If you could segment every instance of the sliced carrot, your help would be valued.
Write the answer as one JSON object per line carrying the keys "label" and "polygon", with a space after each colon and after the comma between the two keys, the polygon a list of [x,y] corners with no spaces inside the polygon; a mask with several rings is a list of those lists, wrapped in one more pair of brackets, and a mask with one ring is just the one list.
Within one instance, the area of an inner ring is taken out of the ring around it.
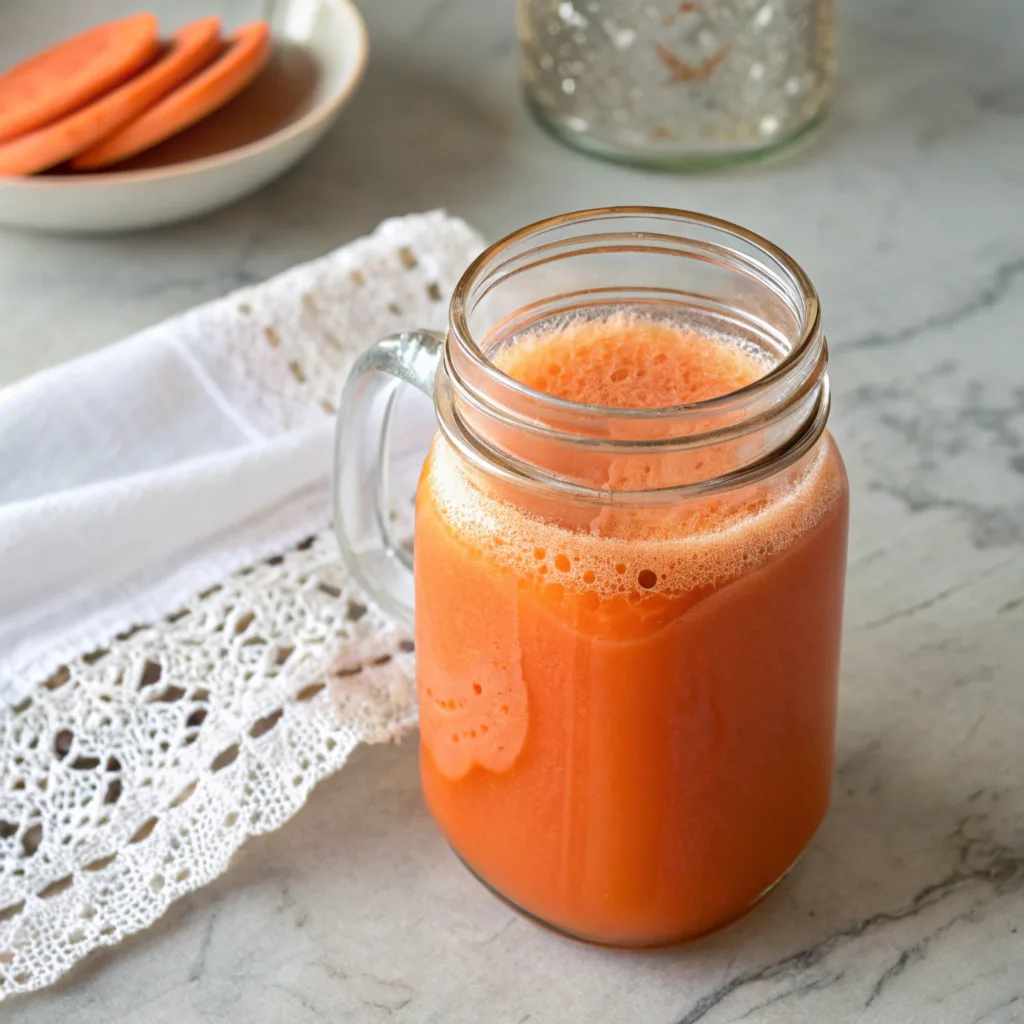
{"label": "sliced carrot", "polygon": [[250,82],[262,68],[270,52],[270,31],[266,22],[258,21],[240,28],[229,38],[227,50],[206,69],[179,87],[121,130],[74,158],[71,165],[74,169],[87,170],[108,166],[152,147],[200,120],[230,100]]}
{"label": "sliced carrot", "polygon": [[0,76],[0,141],[34,130],[60,118],[128,79],[153,59],[160,50],[157,19],[151,14],[139,14],[101,25],[64,41],[20,63]]}
{"label": "sliced carrot", "polygon": [[0,145],[0,175],[28,175],[55,166],[99,142],[136,118],[161,98],[213,60],[221,50],[220,23],[216,17],[210,17],[188,24],[173,36],[164,54],[153,64],[128,82],[81,109],[56,122]]}

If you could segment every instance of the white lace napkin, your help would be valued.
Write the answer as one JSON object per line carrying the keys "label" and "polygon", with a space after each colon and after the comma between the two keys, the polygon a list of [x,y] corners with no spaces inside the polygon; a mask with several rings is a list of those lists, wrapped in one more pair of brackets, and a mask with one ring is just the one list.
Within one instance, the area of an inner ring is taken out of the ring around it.
{"label": "white lace napkin", "polygon": [[296,812],[315,783],[341,766],[357,743],[397,737],[415,721],[409,641],[349,586],[328,531],[330,451],[335,406],[345,374],[355,354],[386,333],[415,326],[443,327],[450,290],[483,243],[463,222],[435,213],[387,221],[372,236],[250,289],[192,311],[111,347],[0,392],[0,997],[49,984],[90,950],[152,924],[173,900],[218,876],[245,837],[276,828]]}

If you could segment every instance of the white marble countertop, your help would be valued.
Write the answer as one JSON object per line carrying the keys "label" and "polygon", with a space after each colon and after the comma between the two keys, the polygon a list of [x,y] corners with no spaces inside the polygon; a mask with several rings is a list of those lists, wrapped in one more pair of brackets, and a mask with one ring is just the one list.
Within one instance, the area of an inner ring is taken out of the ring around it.
{"label": "white marble countertop", "polygon": [[177,905],[157,927],[89,960],[56,987],[2,1007],[10,1024],[135,1024],[371,1022],[755,1022],[1024,1022],[1024,265],[1024,9],[1017,0],[920,4],[907,0],[849,0],[840,6],[842,77],[836,112],[821,140],[793,162],[730,176],[693,178],[646,174],[594,162],[558,146],[528,121],[516,93],[511,0],[378,0],[365,3],[374,49],[370,74],[357,99],[319,150],[291,175],[247,201],[198,222],[155,233],[108,239],[63,239],[0,232],[0,382],[106,343],[155,320],[336,246],[398,212],[446,205],[492,236],[565,209],[627,202],[682,206],[736,220],[779,242],[803,263],[820,288],[833,355],[834,429],[849,463],[854,505],[836,790],[830,816],[806,857],[767,905],[731,929],[686,949],[633,955],[600,951],[554,937],[516,916],[469,878],[431,826],[419,796],[414,745],[364,750],[280,833],[249,843],[228,876]]}

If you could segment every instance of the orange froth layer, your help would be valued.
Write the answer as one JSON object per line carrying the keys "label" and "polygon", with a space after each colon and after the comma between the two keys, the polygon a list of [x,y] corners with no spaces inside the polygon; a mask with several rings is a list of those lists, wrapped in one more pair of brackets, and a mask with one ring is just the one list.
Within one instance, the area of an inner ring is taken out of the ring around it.
{"label": "orange froth layer", "polygon": [[768,368],[761,358],[735,344],[689,330],[670,323],[619,313],[602,320],[582,320],[568,325],[554,333],[528,335],[495,354],[494,363],[512,378],[537,390],[576,403],[621,408],[653,409],[701,402],[734,392],[762,377]]}

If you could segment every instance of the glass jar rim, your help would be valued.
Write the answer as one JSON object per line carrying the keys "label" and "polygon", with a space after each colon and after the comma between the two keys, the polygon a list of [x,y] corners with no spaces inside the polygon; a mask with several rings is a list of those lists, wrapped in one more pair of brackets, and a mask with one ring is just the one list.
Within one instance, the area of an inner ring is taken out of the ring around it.
{"label": "glass jar rim", "polygon": [[[670,208],[623,206],[577,211],[533,223],[492,244],[467,268],[453,294],[442,364],[436,378],[435,405],[441,434],[473,465],[506,481],[601,502],[668,502],[721,492],[750,483],[796,462],[813,447],[824,431],[830,407],[827,356],[817,293],[803,269],[781,249],[755,233],[715,217]],[[490,360],[468,326],[474,303],[520,271],[556,259],[616,251],[630,251],[703,260],[749,277],[783,303],[796,320],[793,329],[778,336],[787,344],[778,361],[762,377],[735,391],[700,402],[652,409],[585,405],[545,393],[511,378]],[[492,422],[606,454],[610,451],[632,456],[647,452],[665,454],[722,443],[734,443],[791,415],[800,415],[788,436],[761,457],[714,477],[637,490],[608,490],[565,477],[490,442],[465,413]],[[626,228],[586,234],[572,231],[592,223],[648,219],[701,229],[715,240],[679,232],[672,234]],[[717,241],[719,234],[748,247],[752,254]],[[723,421],[709,428],[708,416]]]}
{"label": "glass jar rim", "polygon": [[[485,249],[467,268],[453,291],[449,314],[448,349],[454,339],[463,355],[492,382],[513,394],[558,412],[601,417],[619,421],[664,420],[716,412],[754,400],[778,385],[801,360],[821,330],[820,302],[816,290],[802,267],[782,249],[761,236],[732,222],[705,214],[667,207],[639,206],[617,206],[580,210],[537,221],[507,235]],[[715,230],[738,239],[762,253],[786,272],[801,303],[801,326],[799,335],[781,359],[763,376],[735,391],[701,401],[657,408],[633,408],[613,406],[586,405],[542,392],[512,378],[489,359],[474,337],[468,323],[468,311],[473,289],[493,263],[520,243],[557,229],[599,220],[629,217],[653,217],[682,225],[691,224]]]}

